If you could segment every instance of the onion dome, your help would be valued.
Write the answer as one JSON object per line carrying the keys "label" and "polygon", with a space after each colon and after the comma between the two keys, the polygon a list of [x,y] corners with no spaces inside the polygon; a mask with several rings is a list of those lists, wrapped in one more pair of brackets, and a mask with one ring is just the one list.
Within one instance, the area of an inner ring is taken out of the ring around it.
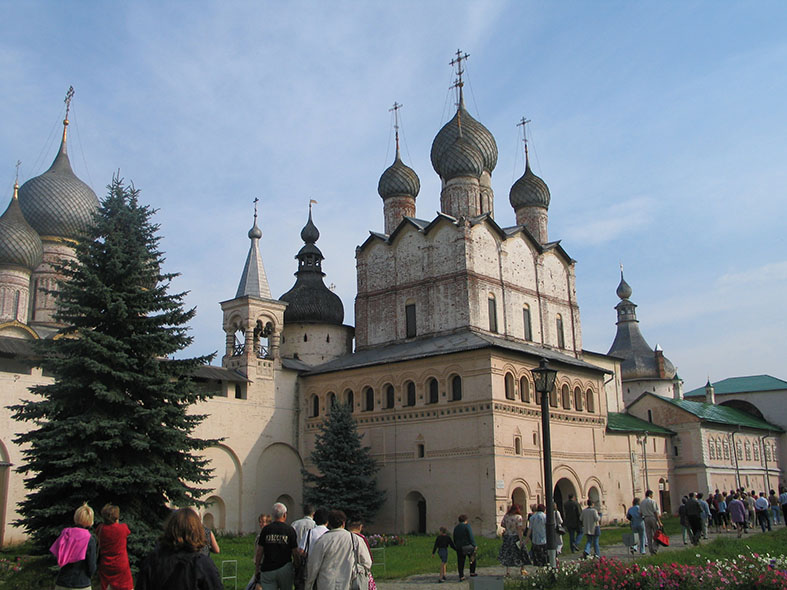
{"label": "onion dome", "polygon": [[460,135],[454,141],[441,155],[439,160],[435,168],[442,179],[447,180],[462,176],[480,177],[483,171],[483,157],[478,149],[469,141]]}
{"label": "onion dome", "polygon": [[623,276],[623,272],[621,269],[621,277],[620,282],[616,290],[616,294],[621,300],[625,300],[630,298],[633,292],[632,288],[629,285],[625,280]]}
{"label": "onion dome", "polygon": [[5,212],[0,218],[0,264],[20,266],[33,270],[41,263],[43,252],[41,238],[25,219],[18,201],[18,185],[15,185],[13,198]]}
{"label": "onion dome", "polygon": [[441,171],[446,167],[442,162],[444,158],[449,156],[456,141],[460,136],[477,149],[482,161],[482,169],[491,174],[497,163],[498,151],[495,139],[485,126],[473,118],[465,108],[463,97],[460,93],[460,100],[456,115],[447,123],[443,126],[434,139],[431,150],[431,160],[434,170],[443,176]]}
{"label": "onion dome", "polygon": [[262,231],[258,226],[256,222],[256,216],[255,221],[253,227],[249,230],[248,235],[249,239],[255,239],[259,240],[262,236]]}
{"label": "onion dome", "polygon": [[[66,126],[64,131],[59,152],[49,169],[39,176],[30,179],[19,188],[19,204],[24,215],[31,226],[42,236],[50,236],[77,239],[83,235],[92,222],[92,217],[99,204],[96,195],[90,187],[76,177],[71,167],[66,148]],[[67,120],[63,123],[67,126]]]}
{"label": "onion dome", "polygon": [[301,323],[317,323],[342,325],[344,317],[344,309],[340,298],[324,285],[323,279],[324,275],[321,269],[321,263],[324,258],[320,250],[315,244],[319,236],[319,232],[313,223],[310,206],[308,221],[300,234],[305,243],[296,256],[299,262],[298,271],[294,274],[297,278],[293,287],[278,299],[289,303],[284,313],[284,324]]}
{"label": "onion dome", "polygon": [[420,190],[420,181],[415,171],[402,162],[398,148],[397,149],[396,156],[393,164],[383,172],[378,183],[378,193],[384,200],[390,197],[403,196],[417,197]]}
{"label": "onion dome", "polygon": [[527,206],[532,206],[548,208],[550,203],[550,192],[545,182],[539,177],[533,173],[530,167],[528,158],[526,164],[525,173],[514,184],[510,190],[509,197],[509,202],[515,210]]}

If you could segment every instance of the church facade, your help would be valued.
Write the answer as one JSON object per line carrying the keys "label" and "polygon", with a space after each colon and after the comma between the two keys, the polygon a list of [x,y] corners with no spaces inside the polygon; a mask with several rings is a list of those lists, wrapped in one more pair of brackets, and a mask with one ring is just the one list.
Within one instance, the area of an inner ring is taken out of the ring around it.
{"label": "church facade", "polygon": [[[621,520],[632,498],[652,488],[666,511],[676,508],[684,491],[729,483],[728,469],[714,465],[725,457],[723,449],[710,456],[701,441],[730,429],[702,403],[683,401],[680,378],[661,350],[651,350],[640,333],[629,286],[620,277],[617,336],[608,354],[583,350],[574,260],[548,233],[549,188],[531,169],[526,149],[524,174],[510,189],[508,201],[516,213],[516,226],[500,227],[493,216],[496,203],[491,181],[498,154],[494,136],[465,109],[460,75],[456,114],[437,134],[431,147],[432,166],[441,179],[440,212],[430,221],[415,216],[420,183],[417,173],[402,162],[397,144],[395,160],[379,179],[384,232],[373,232],[356,250],[357,284],[354,328],[345,324],[343,303],[324,283],[323,256],[317,244],[320,235],[309,209],[293,287],[276,299],[270,291],[259,246],[261,232],[255,211],[248,254],[234,298],[221,302],[226,338],[221,366],[202,367],[194,376],[195,385],[214,395],[195,410],[208,415],[196,434],[225,439],[206,453],[214,470],[204,520],[217,529],[245,532],[255,531],[257,516],[279,500],[288,505],[292,516],[301,514],[302,469],[314,469],[309,460],[319,428],[334,403],[350,403],[364,441],[380,464],[380,485],[388,494],[372,528],[389,532],[432,532],[466,512],[477,533],[494,535],[507,505],[544,502],[540,403],[531,372],[543,357],[559,372],[555,388],[549,394],[554,492],[559,507],[569,494],[595,501],[605,521]],[[40,372],[29,345],[32,339],[54,337],[58,327],[51,318],[55,300],[41,291],[57,286],[51,261],[73,255],[73,241],[98,203],[94,192],[74,175],[67,158],[65,126],[61,147],[50,170],[20,186],[0,220],[0,530],[2,544],[21,540],[23,532],[13,526],[15,507],[26,491],[15,468],[22,460],[12,436],[26,425],[14,423],[5,407],[28,395],[28,387],[51,379]],[[783,429],[760,419],[747,425],[751,438],[771,430],[765,474],[781,482]],[[753,459],[747,471],[753,485],[764,485]]]}

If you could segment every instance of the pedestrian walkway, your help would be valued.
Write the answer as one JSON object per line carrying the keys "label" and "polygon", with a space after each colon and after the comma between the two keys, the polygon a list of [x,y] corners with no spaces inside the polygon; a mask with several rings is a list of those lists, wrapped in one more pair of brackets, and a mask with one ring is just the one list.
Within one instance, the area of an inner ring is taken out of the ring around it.
{"label": "pedestrian walkway", "polygon": [[[448,577],[446,583],[438,583],[437,573],[419,574],[400,580],[376,581],[377,589],[384,590],[464,590],[470,587],[471,578],[463,582],[459,582],[455,569]],[[618,544],[602,547],[602,556],[628,560],[634,560],[637,556],[631,554],[629,549],[622,544],[622,533],[630,532],[626,527],[614,530],[604,530],[602,535],[616,535],[621,542]],[[477,571],[479,579],[492,577],[502,579],[505,573],[505,567],[496,565],[488,567],[479,567]],[[671,551],[692,546],[690,545],[684,546],[680,535],[676,535],[670,538],[670,547],[661,547],[658,551]],[[577,553],[560,555],[559,559],[561,563],[575,561],[581,558],[582,552]],[[735,538],[736,533],[732,532],[713,533],[709,531],[709,539],[701,542],[706,543],[720,536]],[[536,566],[527,566],[528,571],[534,571]],[[517,568],[511,568],[512,574]],[[757,528],[754,532],[760,532]]]}

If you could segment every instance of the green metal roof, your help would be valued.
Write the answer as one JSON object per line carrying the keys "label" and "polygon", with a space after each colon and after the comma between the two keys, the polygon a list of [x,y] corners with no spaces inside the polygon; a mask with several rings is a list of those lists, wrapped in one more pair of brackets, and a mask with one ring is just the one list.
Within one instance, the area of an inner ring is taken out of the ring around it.
{"label": "green metal roof", "polygon": [[767,430],[778,432],[784,432],[782,428],[757,418],[749,413],[730,407],[722,405],[717,405],[683,399],[679,400],[659,397],[659,399],[678,407],[696,416],[702,421]]}
{"label": "green metal roof", "polygon": [[[782,390],[787,390],[787,381],[782,380],[768,375],[753,375],[755,376],[732,377],[713,383],[714,389],[716,394],[730,394],[752,392],[758,392]],[[705,396],[705,386],[691,390],[683,395],[684,397]]]}
{"label": "green metal roof", "polygon": [[608,412],[607,431],[614,432],[641,432],[643,433],[672,435],[676,433],[668,429],[641,419],[629,414]]}

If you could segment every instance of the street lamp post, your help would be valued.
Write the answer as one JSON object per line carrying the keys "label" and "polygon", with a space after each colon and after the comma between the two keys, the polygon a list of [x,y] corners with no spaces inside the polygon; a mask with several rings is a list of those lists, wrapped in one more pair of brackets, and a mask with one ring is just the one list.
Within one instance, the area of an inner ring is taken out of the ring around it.
{"label": "street lamp post", "polygon": [[554,511],[551,454],[550,420],[549,413],[549,394],[554,387],[557,371],[549,368],[547,359],[542,358],[537,369],[532,370],[535,390],[540,394],[542,430],[542,439],[546,512],[546,523],[547,553],[550,567],[556,567],[556,533]]}

